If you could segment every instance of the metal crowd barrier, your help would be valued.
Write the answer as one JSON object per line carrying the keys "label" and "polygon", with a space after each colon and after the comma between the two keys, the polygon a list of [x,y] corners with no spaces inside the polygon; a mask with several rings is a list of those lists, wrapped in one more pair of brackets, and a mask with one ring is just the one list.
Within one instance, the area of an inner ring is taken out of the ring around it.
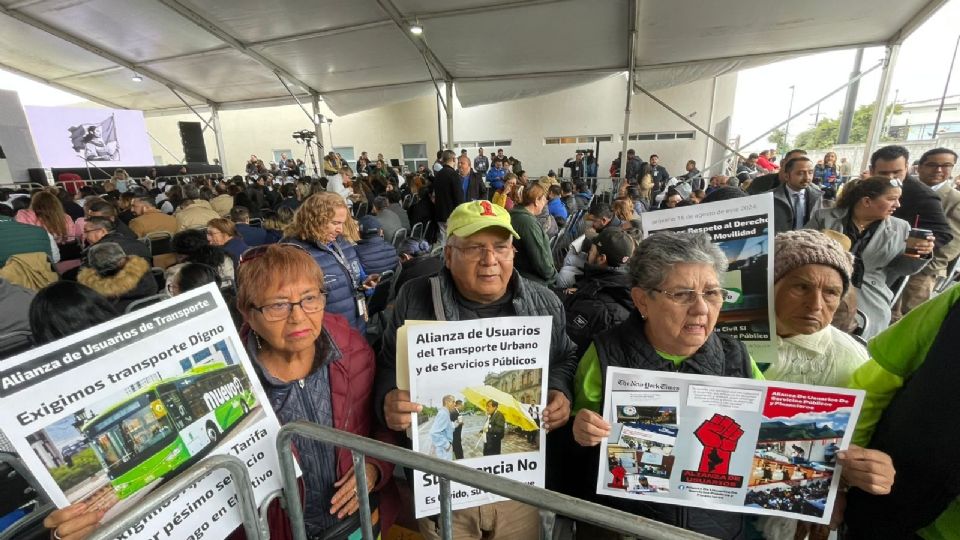
{"label": "metal crowd barrier", "polygon": [[552,540],[554,519],[557,514],[583,521],[620,533],[651,540],[707,540],[709,537],[579,499],[490,474],[445,460],[328,427],[306,422],[299,421],[286,424],[279,432],[277,440],[286,508],[290,519],[295,540],[307,540],[293,456],[290,447],[294,435],[317,440],[351,450],[357,485],[363,540],[374,540],[372,526],[364,459],[369,456],[421,471],[432,473],[440,477],[440,517],[441,539],[452,540],[452,516],[450,490],[450,480],[541,508],[541,539]]}
{"label": "metal crowd barrier", "polygon": [[[10,540],[18,538],[24,531],[38,525],[38,520],[42,520],[47,514],[55,509],[36,479],[17,455],[5,450],[0,453],[0,462],[5,463],[17,474],[26,481],[27,485],[32,489],[35,495],[34,507],[30,512],[4,530],[0,534],[0,540]],[[3,496],[13,496],[5,492]],[[3,441],[9,444],[4,437]]]}
{"label": "metal crowd barrier", "polygon": [[239,458],[228,455],[215,455],[203,459],[143,498],[136,504],[114,519],[98,528],[87,540],[113,540],[135,525],[147,515],[180,493],[187,487],[217,470],[224,469],[231,474],[238,498],[238,507],[241,513],[243,526],[248,540],[265,540],[269,538],[269,529],[266,523],[266,508],[275,496],[271,496],[264,503],[263,520],[258,512],[247,467]]}

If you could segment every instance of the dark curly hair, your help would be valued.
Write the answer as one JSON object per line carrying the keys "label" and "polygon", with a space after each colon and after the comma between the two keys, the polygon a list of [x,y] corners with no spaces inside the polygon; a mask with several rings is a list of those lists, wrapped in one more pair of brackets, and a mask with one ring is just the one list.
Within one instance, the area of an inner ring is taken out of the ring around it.
{"label": "dark curly hair", "polygon": [[172,243],[172,247],[176,254],[187,257],[185,262],[190,262],[204,264],[215,268],[219,268],[226,258],[226,254],[221,248],[210,245],[207,239],[205,230],[195,229],[190,229],[177,233],[173,238]]}

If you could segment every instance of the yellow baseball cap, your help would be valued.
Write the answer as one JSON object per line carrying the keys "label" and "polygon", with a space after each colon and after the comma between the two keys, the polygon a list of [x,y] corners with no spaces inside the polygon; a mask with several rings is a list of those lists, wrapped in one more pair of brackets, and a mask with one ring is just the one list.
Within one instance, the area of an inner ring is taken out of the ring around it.
{"label": "yellow baseball cap", "polygon": [[486,200],[480,200],[461,204],[454,209],[447,221],[447,234],[452,236],[467,237],[489,227],[499,227],[507,230],[516,238],[521,238],[512,226],[509,212],[505,208]]}

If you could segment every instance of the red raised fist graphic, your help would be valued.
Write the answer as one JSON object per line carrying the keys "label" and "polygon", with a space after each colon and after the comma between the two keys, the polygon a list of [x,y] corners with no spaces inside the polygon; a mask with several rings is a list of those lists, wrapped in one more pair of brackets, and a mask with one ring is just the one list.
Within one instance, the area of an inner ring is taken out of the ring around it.
{"label": "red raised fist graphic", "polygon": [[694,433],[704,447],[698,471],[725,474],[729,473],[729,463],[732,452],[736,449],[739,439],[745,434],[737,422],[730,417],[714,413],[714,416],[701,424]]}

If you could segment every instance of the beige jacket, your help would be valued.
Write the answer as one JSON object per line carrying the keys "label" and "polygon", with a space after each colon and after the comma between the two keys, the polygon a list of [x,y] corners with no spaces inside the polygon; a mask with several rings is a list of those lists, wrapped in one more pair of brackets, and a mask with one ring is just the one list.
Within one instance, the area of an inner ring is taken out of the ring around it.
{"label": "beige jacket", "polygon": [[223,194],[215,197],[209,202],[213,210],[217,212],[222,217],[227,217],[234,205],[234,200],[232,196],[228,194]]}
{"label": "beige jacket", "polygon": [[174,215],[177,223],[177,232],[193,228],[204,228],[210,220],[222,217],[214,210],[209,202],[201,199],[197,199],[192,201],[190,205],[177,211]]}

